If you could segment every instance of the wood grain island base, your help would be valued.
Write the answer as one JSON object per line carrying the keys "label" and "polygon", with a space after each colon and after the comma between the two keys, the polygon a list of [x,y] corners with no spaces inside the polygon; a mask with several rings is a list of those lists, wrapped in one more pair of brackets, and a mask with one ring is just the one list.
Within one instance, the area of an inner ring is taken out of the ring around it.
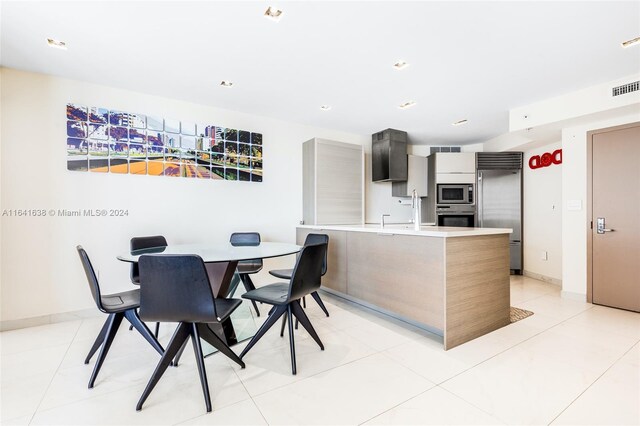
{"label": "wood grain island base", "polygon": [[328,291],[409,321],[427,330],[443,336],[445,350],[454,347],[509,324],[510,320],[509,237],[510,229],[422,227],[420,231],[401,225],[389,225],[383,230],[377,225],[318,226],[298,226],[297,243],[302,245],[307,233],[326,233],[330,237],[327,274],[323,278],[322,286]]}

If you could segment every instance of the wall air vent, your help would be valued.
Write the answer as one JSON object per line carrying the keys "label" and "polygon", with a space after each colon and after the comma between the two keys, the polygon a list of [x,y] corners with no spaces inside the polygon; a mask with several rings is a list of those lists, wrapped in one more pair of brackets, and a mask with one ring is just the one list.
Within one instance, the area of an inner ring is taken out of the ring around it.
{"label": "wall air vent", "polygon": [[523,157],[523,152],[478,152],[476,155],[476,165],[478,170],[489,170],[493,169],[510,170],[515,170],[522,169]]}
{"label": "wall air vent", "polygon": [[622,95],[640,90],[640,81],[636,81],[631,83],[630,83],[619,86],[612,88],[612,95],[613,97]]}
{"label": "wall air vent", "polygon": [[430,154],[431,154],[439,152],[461,152],[461,147],[459,146],[434,146],[430,147]]}

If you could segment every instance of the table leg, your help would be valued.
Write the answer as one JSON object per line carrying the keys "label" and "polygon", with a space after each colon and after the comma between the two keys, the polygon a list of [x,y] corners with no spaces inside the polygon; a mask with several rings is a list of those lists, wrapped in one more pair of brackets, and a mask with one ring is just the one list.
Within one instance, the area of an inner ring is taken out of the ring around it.
{"label": "table leg", "polygon": [[[205,263],[205,267],[207,271],[214,297],[229,297],[230,284],[237,268],[237,261],[228,262]],[[237,337],[231,319],[229,318],[220,323],[209,323],[209,328],[224,340],[230,346],[237,344]]]}

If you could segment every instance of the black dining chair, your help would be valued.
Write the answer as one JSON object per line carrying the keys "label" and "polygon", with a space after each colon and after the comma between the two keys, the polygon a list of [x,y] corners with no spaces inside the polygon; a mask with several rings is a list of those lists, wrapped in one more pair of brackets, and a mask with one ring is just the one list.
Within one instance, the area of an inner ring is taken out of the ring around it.
{"label": "black dining chair", "polygon": [[243,301],[236,299],[214,298],[208,275],[202,258],[196,255],[142,255],[138,262],[141,281],[140,315],[143,320],[179,323],[161,359],[155,369],[136,407],[139,411],[175,356],[190,338],[192,342],[204,395],[207,412],[211,412],[211,403],[206,372],[200,339],[204,340],[244,368],[245,364],[229,347],[224,340],[209,328],[209,323],[221,323],[229,318],[231,314]]}
{"label": "black dining chair", "polygon": [[140,290],[136,289],[107,295],[103,295],[93,267],[89,258],[82,246],[78,245],[77,249],[94,300],[99,310],[109,315],[84,362],[87,365],[97,350],[102,346],[88,385],[89,388],[93,388],[96,379],[120,325],[125,318],[151,345],[159,353],[164,355],[164,350],[160,344],[148,328],[139,318],[137,310],[140,305]]}
{"label": "black dining chair", "polygon": [[[246,291],[250,291],[256,288],[250,277],[250,274],[255,274],[262,270],[263,266],[262,258],[249,260],[239,261],[237,267],[237,271],[241,281],[244,286]],[[261,239],[260,234],[256,232],[237,232],[231,234],[230,243],[234,246],[255,246],[260,245]],[[255,301],[251,301],[258,317],[260,316],[260,312]]]}
{"label": "black dining chair", "polygon": [[[159,247],[167,247],[168,245],[166,238],[160,234],[156,236],[134,237],[130,239],[130,251],[132,252],[138,250]],[[138,285],[140,284],[139,275],[139,268],[137,262],[131,263],[130,275],[132,283]],[[157,322],[155,328],[155,337],[157,338],[159,334],[159,322]]]}
{"label": "black dining chair", "polygon": [[[319,234],[309,233],[305,239],[304,246],[319,244],[329,244],[329,236],[325,234]],[[283,279],[290,280],[294,269],[281,269],[279,270],[272,270],[268,273],[278,278]],[[329,317],[329,313],[321,298],[317,291],[315,291],[310,294],[324,312],[327,317]],[[324,276],[327,271],[327,249],[323,262],[321,275]],[[286,317],[284,317],[281,331],[281,335],[283,335],[284,328],[286,320]],[[304,308],[306,308],[305,297],[302,300]],[[297,329],[297,322],[296,327]]]}
{"label": "black dining chair", "polygon": [[300,299],[306,295],[318,289],[320,285],[323,260],[327,250],[327,243],[322,244],[304,246],[298,258],[289,283],[276,283],[267,285],[246,293],[241,297],[273,305],[268,317],[242,352],[239,358],[243,358],[246,354],[274,324],[280,317],[286,314],[288,319],[292,372],[295,376],[297,370],[296,365],[294,336],[292,319],[293,315],[313,338],[323,351],[324,346],[300,304]]}

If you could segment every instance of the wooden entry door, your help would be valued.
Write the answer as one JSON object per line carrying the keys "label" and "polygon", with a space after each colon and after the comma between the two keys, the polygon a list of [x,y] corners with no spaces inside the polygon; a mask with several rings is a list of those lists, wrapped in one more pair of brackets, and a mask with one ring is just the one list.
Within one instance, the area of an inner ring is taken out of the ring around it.
{"label": "wooden entry door", "polygon": [[591,233],[592,303],[640,312],[640,123],[632,125],[590,132],[592,148],[591,198],[592,226]]}

